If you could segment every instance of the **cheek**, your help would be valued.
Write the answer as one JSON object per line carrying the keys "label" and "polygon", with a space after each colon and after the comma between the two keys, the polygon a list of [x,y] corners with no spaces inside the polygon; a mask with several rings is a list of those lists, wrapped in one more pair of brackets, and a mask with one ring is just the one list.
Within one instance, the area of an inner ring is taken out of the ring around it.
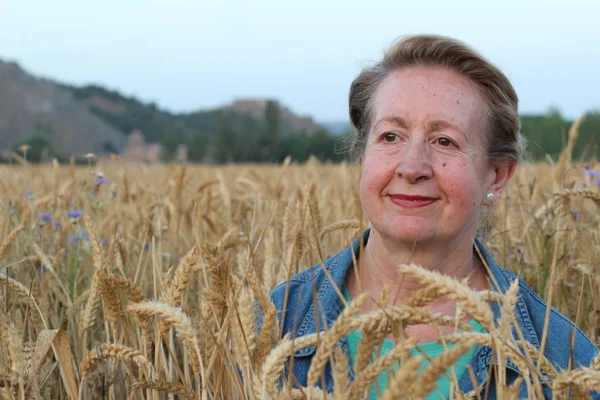
{"label": "cheek", "polygon": [[361,171],[360,192],[361,202],[365,205],[371,204],[373,205],[379,201],[380,194],[388,184],[390,180],[387,170],[389,169],[383,161],[375,157],[364,160]]}
{"label": "cheek", "polygon": [[470,207],[477,203],[473,202],[474,197],[480,190],[481,184],[476,171],[474,167],[466,163],[458,165],[455,169],[450,166],[443,168],[443,176],[442,180],[443,184],[447,189],[447,193],[450,198],[454,199],[454,202],[462,207]]}

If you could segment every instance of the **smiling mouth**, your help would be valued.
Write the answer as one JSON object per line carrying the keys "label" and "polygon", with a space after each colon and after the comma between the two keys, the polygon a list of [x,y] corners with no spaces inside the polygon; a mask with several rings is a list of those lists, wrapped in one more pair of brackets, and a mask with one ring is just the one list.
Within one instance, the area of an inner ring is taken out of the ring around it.
{"label": "smiling mouth", "polygon": [[401,207],[406,208],[416,208],[425,207],[432,204],[438,199],[424,196],[412,195],[390,195],[389,197],[393,203]]}

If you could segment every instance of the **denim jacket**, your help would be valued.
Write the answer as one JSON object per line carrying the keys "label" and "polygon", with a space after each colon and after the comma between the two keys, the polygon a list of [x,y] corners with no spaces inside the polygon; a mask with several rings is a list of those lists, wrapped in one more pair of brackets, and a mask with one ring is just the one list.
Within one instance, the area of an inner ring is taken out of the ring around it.
{"label": "denim jacket", "polygon": [[[286,282],[282,283],[271,292],[271,297],[279,312],[278,317],[284,334],[291,333],[293,337],[299,337],[316,332],[315,305],[313,298],[313,290],[317,293],[319,322],[320,329],[331,325],[343,310],[344,306],[323,269],[323,265],[327,269],[337,287],[342,288],[345,283],[346,274],[353,264],[353,254],[358,255],[360,236],[347,248],[320,264],[294,276],[289,281],[289,289]],[[475,242],[491,271],[497,285],[493,290],[505,293],[514,279],[519,279],[519,298],[515,308],[516,317],[524,338],[539,349],[543,330],[547,304],[542,298],[512,272],[499,267],[480,241]],[[571,355],[570,350],[570,341],[571,333],[576,334],[572,356],[574,367],[589,366],[598,351],[589,339],[567,318],[555,309],[551,308],[549,327],[544,354],[558,371],[568,368]],[[470,365],[475,375],[479,388],[485,388],[481,394],[482,398],[496,399],[494,378],[489,367],[495,363],[491,348],[487,346],[479,346],[472,359]],[[316,345],[294,352],[293,372],[299,384],[306,387],[306,379],[311,360],[316,350]],[[510,383],[521,375],[518,368],[511,360],[507,359],[505,363],[507,383]],[[458,380],[460,390],[465,393],[472,391],[474,386],[467,370]],[[333,389],[333,380],[329,364],[324,371],[326,389],[330,393]],[[493,302],[492,307],[495,319],[500,316],[500,306]],[[520,389],[520,398],[528,398],[526,385],[524,382]],[[348,357],[348,346],[345,336],[339,344]],[[551,390],[543,384],[544,398],[551,399]],[[364,244],[368,241],[369,229],[363,235]],[[593,399],[600,400],[600,394],[593,392]],[[285,311],[283,307],[287,289],[288,295]],[[350,377],[354,379],[354,371],[350,367]]]}

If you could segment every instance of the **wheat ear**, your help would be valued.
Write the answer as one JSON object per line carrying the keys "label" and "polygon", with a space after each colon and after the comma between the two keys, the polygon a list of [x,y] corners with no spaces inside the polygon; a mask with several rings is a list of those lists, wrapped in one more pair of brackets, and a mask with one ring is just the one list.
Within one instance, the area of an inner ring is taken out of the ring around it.
{"label": "wheat ear", "polygon": [[139,389],[137,388],[154,390],[169,393],[167,394],[175,395],[190,399],[197,397],[197,393],[192,390],[184,385],[180,383],[168,381],[158,380],[141,380],[136,382],[132,386],[132,390]]}
{"label": "wheat ear", "polygon": [[328,360],[330,354],[339,340],[351,330],[350,325],[350,320],[354,318],[354,314],[359,311],[369,296],[365,292],[354,299],[351,303],[339,316],[329,329],[323,334],[321,342],[318,347],[316,352],[312,359],[307,376],[307,385],[312,387],[316,383],[321,372]]}
{"label": "wheat ear", "polygon": [[24,225],[20,225],[11,231],[8,236],[4,239],[0,245],[0,260],[3,260],[7,253],[8,252],[8,248],[10,245],[24,228],[25,227]]}
{"label": "wheat ear", "polygon": [[350,398],[356,398],[362,394],[381,373],[389,368],[403,357],[406,353],[408,351],[415,346],[417,342],[417,338],[408,338],[407,340],[396,343],[392,349],[386,354],[375,359],[372,363],[361,370],[356,370],[357,375],[354,382],[351,387],[351,393]]}
{"label": "wheat ear", "polygon": [[427,285],[437,287],[441,293],[458,302],[464,310],[476,319],[488,332],[494,330],[494,317],[490,305],[480,300],[479,296],[467,286],[448,276],[443,275],[435,271],[428,270],[413,264],[400,266],[400,271],[406,274],[417,278]]}

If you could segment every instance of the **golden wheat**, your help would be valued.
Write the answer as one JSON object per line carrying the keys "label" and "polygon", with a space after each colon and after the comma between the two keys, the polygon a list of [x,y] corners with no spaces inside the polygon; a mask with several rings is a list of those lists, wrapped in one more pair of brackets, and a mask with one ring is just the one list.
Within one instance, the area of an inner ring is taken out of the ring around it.
{"label": "golden wheat", "polygon": [[[386,388],[379,388],[383,398],[424,397],[459,356],[473,344],[489,345],[498,359],[510,359],[522,370],[523,378],[509,385],[499,372],[497,392],[505,398],[516,398],[522,382],[535,397],[541,393],[538,381],[550,386],[557,397],[584,396],[599,388],[600,357],[596,357],[589,367],[558,369],[536,347],[513,336],[518,288],[515,282],[505,294],[490,291],[474,292],[462,283],[416,266],[401,266],[401,271],[422,281],[424,286],[400,306],[389,306],[389,286],[369,312],[359,312],[365,297],[356,297],[337,320],[317,334],[296,338],[280,337],[279,312],[267,294],[276,284],[340,251],[367,226],[356,187],[361,175],[358,167],[347,164],[323,165],[312,159],[304,166],[287,159],[283,166],[162,166],[124,165],[112,160],[86,167],[7,166],[0,170],[0,396],[11,399],[48,397],[92,399],[99,394],[109,398],[155,399],[168,394],[193,399],[323,398],[325,393],[315,385],[329,363],[335,391],[327,397],[362,399],[376,383],[380,373],[398,365]],[[501,265],[513,270],[545,297],[551,292],[552,303],[573,320],[596,342],[600,336],[600,236],[599,189],[576,187],[584,171],[569,155],[577,133],[571,131],[567,148],[557,165],[523,165],[488,218],[492,231],[482,239]],[[382,356],[376,351],[385,337],[412,324],[455,327],[456,333],[440,336],[439,342],[456,345],[436,359],[419,375],[416,370],[425,357],[408,355],[417,342],[413,337],[398,342],[392,351]],[[317,346],[308,375],[309,387],[298,387],[288,368],[298,350]],[[423,307],[442,296],[456,300],[461,310],[456,317],[430,313]],[[355,329],[363,333],[354,366],[338,346],[340,339]],[[475,333],[462,321],[461,312],[468,313],[486,328],[487,333]],[[477,398],[479,388],[467,395],[456,390],[456,378],[450,374],[457,399]],[[94,179],[99,169],[110,182],[102,187]],[[494,322],[491,303],[499,303],[501,318]],[[83,218],[69,216],[74,209],[83,210]],[[581,291],[575,303],[572,291]],[[257,329],[256,316],[260,315],[262,323]]]}

